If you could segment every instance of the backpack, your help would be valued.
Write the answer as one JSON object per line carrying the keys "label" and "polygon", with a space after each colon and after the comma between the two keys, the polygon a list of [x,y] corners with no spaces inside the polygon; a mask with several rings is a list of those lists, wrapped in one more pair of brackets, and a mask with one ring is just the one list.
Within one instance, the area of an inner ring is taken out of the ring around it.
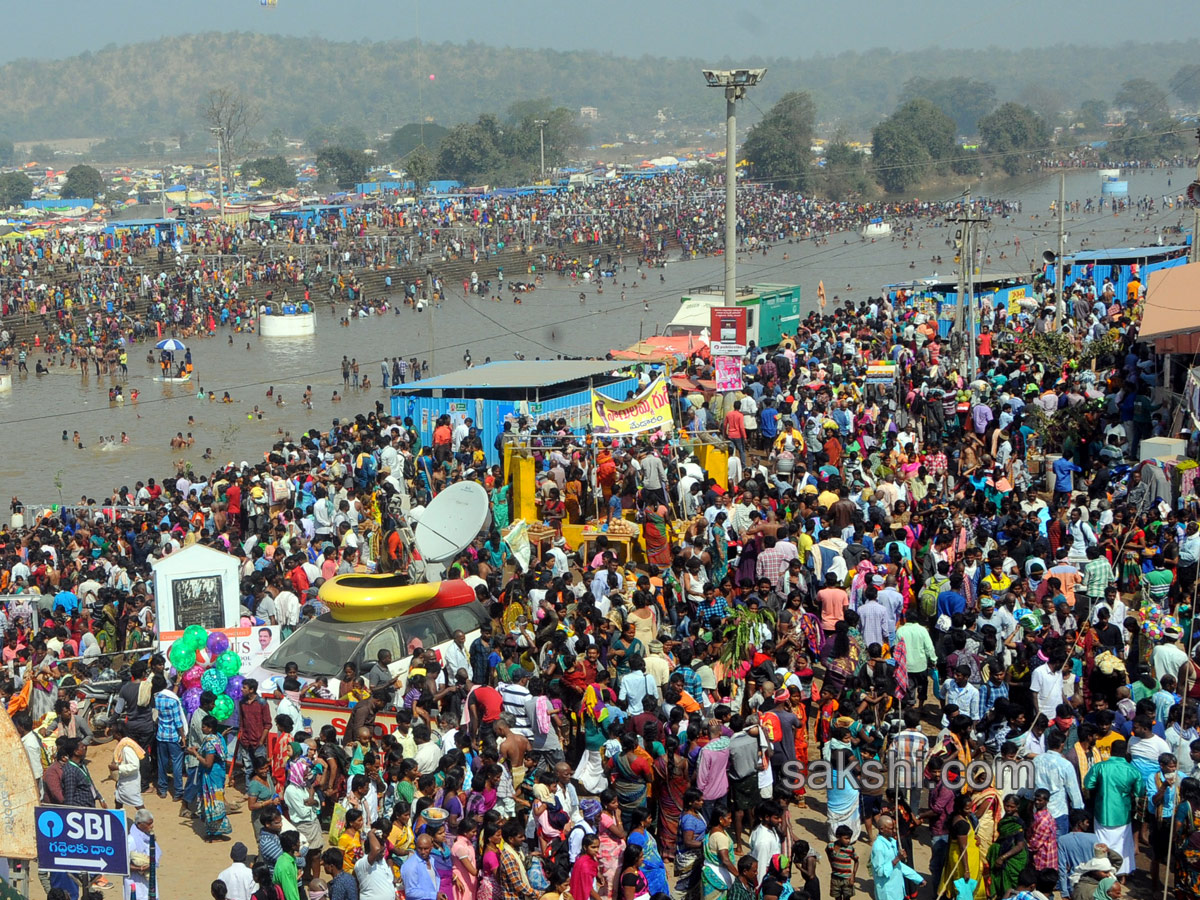
{"label": "backpack", "polygon": [[921,589],[918,595],[919,608],[922,615],[927,620],[932,619],[936,612],[938,595],[949,587],[950,577],[938,575],[928,580]]}

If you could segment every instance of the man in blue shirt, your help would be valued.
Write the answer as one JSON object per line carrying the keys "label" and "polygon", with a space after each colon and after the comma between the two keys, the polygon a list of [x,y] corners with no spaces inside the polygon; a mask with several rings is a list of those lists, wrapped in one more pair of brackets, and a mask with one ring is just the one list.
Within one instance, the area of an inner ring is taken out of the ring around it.
{"label": "man in blue shirt", "polygon": [[173,778],[173,789],[176,800],[182,800],[184,787],[183,778],[183,750],[186,740],[186,722],[182,703],[176,694],[168,688],[162,676],[155,675],[152,687],[157,690],[154,696],[154,706],[157,712],[158,792],[161,798],[167,797],[167,777],[169,771]]}
{"label": "man in blue shirt", "polygon": [[952,618],[955,614],[962,613],[966,610],[966,597],[961,593],[963,585],[963,576],[957,572],[951,575],[948,589],[939,593],[937,601],[937,613],[939,617],[945,615]]}
{"label": "man in blue shirt", "polygon": [[406,900],[438,900],[439,894],[440,878],[435,872],[431,859],[432,839],[428,834],[422,834],[415,839],[415,852],[408,857],[401,866],[401,874]]}
{"label": "man in blue shirt", "polygon": [[1054,494],[1064,494],[1069,496],[1073,489],[1073,473],[1079,473],[1084,471],[1072,461],[1065,457],[1061,457],[1052,463],[1052,468],[1055,478]]}

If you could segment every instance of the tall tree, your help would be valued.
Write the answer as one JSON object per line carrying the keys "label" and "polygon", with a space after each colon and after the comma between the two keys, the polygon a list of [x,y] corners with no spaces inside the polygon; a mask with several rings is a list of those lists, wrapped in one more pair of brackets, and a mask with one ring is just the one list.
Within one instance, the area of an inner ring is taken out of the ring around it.
{"label": "tall tree", "polygon": [[1200,109],[1200,64],[1188,64],[1180,67],[1171,78],[1168,84],[1172,93],[1192,110]]}
{"label": "tall tree", "polygon": [[91,166],[81,164],[74,166],[68,170],[65,182],[60,192],[60,196],[64,198],[99,199],[104,195],[104,181],[99,171]]}
{"label": "tall tree", "polygon": [[256,106],[238,89],[231,87],[220,87],[210,90],[201,102],[201,118],[209,129],[217,129],[215,139],[220,141],[224,163],[231,166],[254,149],[252,135],[260,114]]}
{"label": "tall tree", "polygon": [[902,192],[918,184],[941,164],[953,158],[955,147],[955,122],[929,99],[919,98],[903,104],[873,131],[873,161],[878,170],[879,183],[889,192]]}
{"label": "tall tree", "polygon": [[1083,102],[1076,117],[1088,131],[1098,131],[1106,124],[1108,115],[1108,104],[1098,99],[1090,99]]}
{"label": "tall tree", "polygon": [[0,136],[0,165],[6,166],[12,165],[15,159],[15,148],[12,140],[4,136]]}
{"label": "tall tree", "polygon": [[756,176],[768,180],[778,187],[798,191],[806,190],[810,181],[811,148],[816,115],[815,105],[808,92],[795,91],[785,94],[747,134],[741,153],[753,166]]}
{"label": "tall tree", "polygon": [[32,196],[33,182],[24,174],[20,172],[0,173],[0,209],[5,209],[13,207],[19,207]]}
{"label": "tall tree", "polygon": [[414,181],[417,191],[423,191],[432,179],[435,173],[436,160],[430,149],[423,144],[413,149],[403,161],[404,169],[409,178]]}
{"label": "tall tree", "polygon": [[318,170],[323,178],[334,180],[340,189],[349,190],[362,180],[366,173],[370,161],[363,149],[339,147],[326,147],[317,154],[316,161]]}
{"label": "tall tree", "polygon": [[389,138],[387,146],[388,157],[394,161],[407,157],[416,147],[423,146],[435,153],[441,140],[450,129],[434,123],[408,123],[396,129]]}
{"label": "tall tree", "polygon": [[487,173],[494,172],[502,166],[504,158],[496,143],[498,129],[494,127],[495,120],[485,123],[482,116],[477,123],[463,123],[451,129],[442,139],[438,147],[436,169],[443,177],[454,179],[468,185],[481,183]]}
{"label": "tall tree", "polygon": [[825,149],[823,166],[814,172],[820,191],[834,200],[843,200],[868,194],[872,188],[872,180],[867,171],[867,156],[860,150],[850,146],[840,133]]}
{"label": "tall tree", "polygon": [[1010,175],[1016,175],[1026,167],[1028,152],[1046,145],[1049,139],[1047,128],[1039,116],[1029,107],[1010,102],[1004,104],[979,122],[979,130],[988,154],[999,154],[1001,167]]}
{"label": "tall tree", "polygon": [[1144,78],[1136,78],[1125,81],[1121,86],[1115,98],[1116,106],[1132,116],[1137,124],[1160,120],[1168,116],[1169,112],[1166,92],[1156,84]]}
{"label": "tall tree", "polygon": [[295,172],[282,156],[274,156],[255,159],[247,162],[242,169],[244,175],[250,179],[262,179],[262,186],[269,189],[294,187],[297,183],[297,178]]}
{"label": "tall tree", "polygon": [[961,76],[938,79],[919,76],[910,79],[905,83],[901,93],[901,103],[920,98],[929,100],[953,119],[958,133],[973,135],[976,131],[978,120],[996,106],[996,91],[991,84]]}
{"label": "tall tree", "polygon": [[888,193],[901,193],[919,184],[929,168],[930,161],[929,152],[915,133],[890,117],[873,128],[872,145],[872,159],[878,182]]}

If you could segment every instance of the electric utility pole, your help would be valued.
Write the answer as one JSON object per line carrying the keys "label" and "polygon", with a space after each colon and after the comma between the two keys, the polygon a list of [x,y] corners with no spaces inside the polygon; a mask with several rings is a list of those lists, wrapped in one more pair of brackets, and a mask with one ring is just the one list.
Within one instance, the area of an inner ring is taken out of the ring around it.
{"label": "electric utility pole", "polygon": [[972,215],[972,202],[970,188],[963,195],[963,207],[960,213],[949,220],[958,224],[955,240],[959,264],[958,291],[958,306],[955,328],[963,340],[958,362],[967,372],[969,381],[974,379],[977,373],[975,338],[976,326],[974,300],[975,226],[987,219]]}

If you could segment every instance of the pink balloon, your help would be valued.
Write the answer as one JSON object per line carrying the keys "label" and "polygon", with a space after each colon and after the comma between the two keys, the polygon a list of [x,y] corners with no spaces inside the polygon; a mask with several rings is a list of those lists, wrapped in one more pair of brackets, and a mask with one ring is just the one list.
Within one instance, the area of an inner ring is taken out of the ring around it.
{"label": "pink balloon", "polygon": [[202,676],[205,669],[203,665],[197,664],[184,673],[182,680],[185,689],[189,689],[200,686]]}
{"label": "pink balloon", "polygon": [[436,80],[435,79],[435,74],[430,74],[429,76],[429,80],[432,81]]}

